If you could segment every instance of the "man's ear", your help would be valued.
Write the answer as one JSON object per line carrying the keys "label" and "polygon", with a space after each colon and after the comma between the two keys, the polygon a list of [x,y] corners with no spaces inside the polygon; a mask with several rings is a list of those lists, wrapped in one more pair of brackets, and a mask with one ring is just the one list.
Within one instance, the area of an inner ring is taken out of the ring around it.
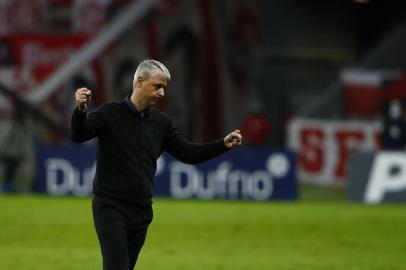
{"label": "man's ear", "polygon": [[139,76],[137,79],[137,83],[142,83],[144,80],[143,76]]}

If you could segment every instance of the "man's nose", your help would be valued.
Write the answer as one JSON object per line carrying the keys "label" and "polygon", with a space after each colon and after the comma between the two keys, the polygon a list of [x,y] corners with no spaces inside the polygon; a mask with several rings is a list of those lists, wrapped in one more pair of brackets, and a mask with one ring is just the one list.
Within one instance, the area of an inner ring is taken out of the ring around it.
{"label": "man's nose", "polygon": [[164,88],[162,88],[158,90],[158,94],[161,96],[165,96],[165,92]]}

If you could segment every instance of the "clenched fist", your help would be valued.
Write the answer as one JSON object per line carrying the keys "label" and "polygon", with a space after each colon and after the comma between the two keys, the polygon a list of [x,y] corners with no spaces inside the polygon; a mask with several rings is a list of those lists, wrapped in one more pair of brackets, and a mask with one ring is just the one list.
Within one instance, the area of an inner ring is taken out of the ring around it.
{"label": "clenched fist", "polygon": [[236,130],[228,134],[224,139],[224,143],[226,147],[230,149],[240,146],[242,142],[242,136],[240,130]]}
{"label": "clenched fist", "polygon": [[90,90],[86,88],[80,88],[76,90],[75,95],[77,106],[79,110],[83,112],[86,111],[87,104],[89,103],[91,97],[91,93],[92,94]]}

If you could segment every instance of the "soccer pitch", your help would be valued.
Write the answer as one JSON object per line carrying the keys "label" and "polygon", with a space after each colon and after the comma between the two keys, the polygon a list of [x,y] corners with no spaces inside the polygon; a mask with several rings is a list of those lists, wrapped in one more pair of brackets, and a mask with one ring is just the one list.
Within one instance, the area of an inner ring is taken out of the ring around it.
{"label": "soccer pitch", "polygon": [[[154,208],[154,220],[150,228],[146,243],[140,255],[136,270],[177,270],[181,269],[196,270],[220,269],[231,270],[259,270],[264,269],[291,270],[350,270],[390,270],[405,269],[406,231],[406,213],[404,205],[389,204],[374,206],[333,201],[264,202],[234,201],[184,201],[165,199],[155,199]],[[71,198],[31,196],[4,196],[0,197],[0,270],[57,270],[102,269],[97,239],[93,228],[89,198]]]}

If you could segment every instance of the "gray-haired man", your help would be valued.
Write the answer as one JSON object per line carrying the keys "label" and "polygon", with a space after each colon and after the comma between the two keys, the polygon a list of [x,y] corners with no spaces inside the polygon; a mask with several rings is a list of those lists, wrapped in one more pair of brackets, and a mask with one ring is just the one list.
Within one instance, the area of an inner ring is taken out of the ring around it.
{"label": "gray-haired man", "polygon": [[75,92],[77,106],[72,116],[71,125],[71,139],[75,142],[83,142],[97,136],[97,166],[93,189],[93,217],[102,253],[104,270],[129,270],[134,268],[139,253],[144,243],[148,227],[152,220],[153,215],[152,211],[153,181],[156,168],[156,162],[162,151],[166,151],[185,163],[194,164],[208,160],[240,145],[243,140],[239,130],[233,131],[224,138],[203,144],[190,142],[180,134],[168,115],[154,108],[156,104],[165,94],[165,89],[170,79],[170,74],[167,68],[160,62],[153,60],[145,60],[139,64],[134,76],[133,87],[133,93],[120,102],[105,103],[87,116],[86,106],[91,96],[91,91],[86,88],[80,88]]}

